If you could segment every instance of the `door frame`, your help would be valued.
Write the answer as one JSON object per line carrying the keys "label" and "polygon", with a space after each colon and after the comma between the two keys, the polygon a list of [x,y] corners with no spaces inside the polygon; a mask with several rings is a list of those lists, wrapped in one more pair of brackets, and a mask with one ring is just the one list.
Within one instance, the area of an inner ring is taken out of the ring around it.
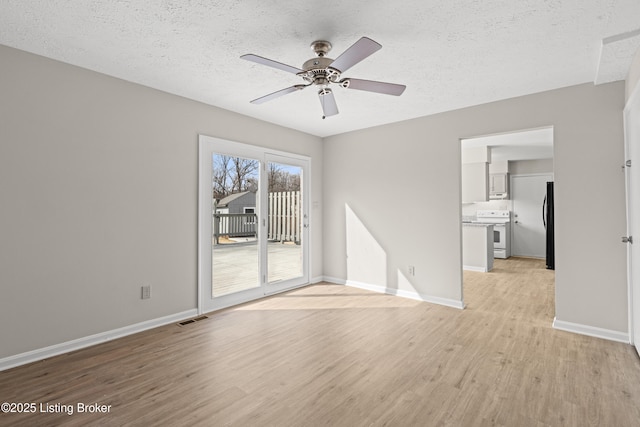
{"label": "door frame", "polygon": [[[198,252],[197,303],[199,315],[264,297],[275,293],[282,292],[310,284],[311,259],[311,240],[310,225],[312,221],[309,205],[311,198],[311,157],[266,148],[200,134],[198,141],[198,228],[197,232]],[[256,159],[260,162],[260,175],[258,193],[259,226],[257,231],[259,250],[259,287],[215,298],[211,298],[212,258],[211,238],[212,232],[211,220],[212,208],[211,184],[205,184],[212,181],[212,169],[211,160],[213,153]],[[267,280],[266,227],[266,203],[261,202],[262,195],[267,193],[267,173],[266,169],[267,159],[276,157],[287,159],[304,165],[303,179],[301,185],[303,196],[303,209],[307,219],[305,223],[303,245],[304,260],[303,265],[303,275],[299,280],[282,282],[275,286],[268,286]]]}
{"label": "door frame", "polygon": [[[630,190],[631,184],[631,178],[626,165],[626,160],[630,158],[630,153],[635,151],[636,157],[640,151],[640,137],[636,132],[636,137],[632,142],[630,134],[630,129],[632,125],[640,126],[640,119],[631,112],[640,112],[640,85],[637,85],[628,100],[623,111],[624,135],[624,144],[625,166],[625,194],[627,222],[626,227],[626,235],[631,236],[635,230],[632,229],[631,220],[633,214],[637,215],[639,212],[632,212],[630,200],[633,194]],[[637,352],[640,356],[640,340],[636,340],[636,333],[640,333],[635,326],[636,318],[640,316],[640,307],[636,307],[633,300],[638,297],[635,292],[639,286],[635,285],[634,276],[639,270],[634,269],[633,260],[633,244],[627,244],[627,275],[628,297],[628,335],[629,343],[635,346]],[[632,167],[640,168],[640,165],[632,164]]]}

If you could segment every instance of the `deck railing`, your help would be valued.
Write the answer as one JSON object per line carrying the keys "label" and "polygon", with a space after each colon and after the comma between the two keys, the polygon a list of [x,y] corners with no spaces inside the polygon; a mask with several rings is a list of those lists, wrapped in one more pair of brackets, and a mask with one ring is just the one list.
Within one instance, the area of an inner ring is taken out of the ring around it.
{"label": "deck railing", "polygon": [[[301,239],[301,196],[299,191],[291,191],[289,192],[275,192],[269,193],[268,202],[267,239],[271,241],[290,242],[300,243]],[[232,214],[213,213],[213,235],[217,245],[220,237],[257,237],[257,215],[254,213]]]}
{"label": "deck railing", "polygon": [[256,225],[257,217],[256,213],[236,214],[222,214],[214,213],[213,218],[213,234],[216,244],[219,244],[219,237],[257,237]]}

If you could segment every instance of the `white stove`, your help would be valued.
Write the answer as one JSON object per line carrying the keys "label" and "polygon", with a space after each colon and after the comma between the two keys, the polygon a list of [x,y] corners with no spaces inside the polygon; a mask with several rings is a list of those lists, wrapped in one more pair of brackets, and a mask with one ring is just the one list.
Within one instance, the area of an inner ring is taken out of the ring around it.
{"label": "white stove", "polygon": [[511,257],[511,251],[510,247],[511,239],[511,231],[510,227],[511,219],[511,212],[507,210],[478,210],[476,214],[476,222],[481,223],[494,224],[494,257],[505,259]]}

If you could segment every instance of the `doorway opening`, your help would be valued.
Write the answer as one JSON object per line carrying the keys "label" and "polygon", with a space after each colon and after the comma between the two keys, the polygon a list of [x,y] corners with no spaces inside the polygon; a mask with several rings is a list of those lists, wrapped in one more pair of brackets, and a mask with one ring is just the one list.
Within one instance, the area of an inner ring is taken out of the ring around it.
{"label": "doorway opening", "polygon": [[555,268],[553,231],[552,196],[546,194],[554,181],[553,158],[553,126],[461,139],[462,227],[463,293],[466,279],[471,275],[486,274],[496,280],[503,280],[510,269],[527,268],[550,270]]}

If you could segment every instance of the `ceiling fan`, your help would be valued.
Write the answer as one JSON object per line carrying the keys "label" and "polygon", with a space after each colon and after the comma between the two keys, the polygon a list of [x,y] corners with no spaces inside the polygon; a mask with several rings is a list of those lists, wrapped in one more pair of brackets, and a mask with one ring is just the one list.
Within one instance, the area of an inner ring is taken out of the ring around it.
{"label": "ceiling fan", "polygon": [[323,111],[323,118],[338,114],[338,109],[330,84],[336,84],[344,88],[360,90],[398,96],[404,92],[406,85],[351,78],[341,78],[342,73],[383,47],[380,44],[366,37],[362,37],[334,60],[325,56],[333,48],[330,42],[322,40],[311,42],[311,49],[316,53],[317,57],[308,60],[302,65],[302,69],[252,54],[241,55],[241,58],[249,61],[268,66],[300,76],[306,83],[292,86],[252,100],[252,104],[260,104],[293,92],[301,90],[309,86],[314,85],[319,87],[318,94]]}

